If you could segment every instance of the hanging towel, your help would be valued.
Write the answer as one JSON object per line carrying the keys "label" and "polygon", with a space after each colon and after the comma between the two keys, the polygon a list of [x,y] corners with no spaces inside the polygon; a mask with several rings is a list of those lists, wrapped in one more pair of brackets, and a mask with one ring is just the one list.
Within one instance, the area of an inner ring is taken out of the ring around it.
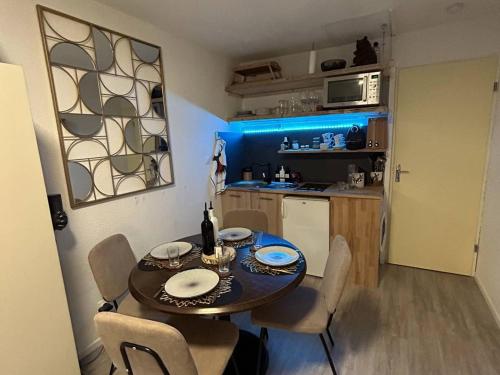
{"label": "hanging towel", "polygon": [[223,192],[226,188],[225,182],[227,165],[225,149],[226,143],[223,139],[217,137],[215,141],[214,148],[213,157],[211,163],[210,179],[211,195],[214,196]]}

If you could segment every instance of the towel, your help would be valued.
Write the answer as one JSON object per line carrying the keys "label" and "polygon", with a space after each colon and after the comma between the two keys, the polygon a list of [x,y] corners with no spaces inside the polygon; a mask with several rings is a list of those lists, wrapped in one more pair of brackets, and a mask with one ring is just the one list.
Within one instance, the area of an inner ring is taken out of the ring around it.
{"label": "towel", "polygon": [[226,143],[222,138],[216,138],[214,146],[213,157],[211,163],[210,179],[211,195],[214,196],[223,192],[226,188],[225,182],[227,165],[225,149]]}

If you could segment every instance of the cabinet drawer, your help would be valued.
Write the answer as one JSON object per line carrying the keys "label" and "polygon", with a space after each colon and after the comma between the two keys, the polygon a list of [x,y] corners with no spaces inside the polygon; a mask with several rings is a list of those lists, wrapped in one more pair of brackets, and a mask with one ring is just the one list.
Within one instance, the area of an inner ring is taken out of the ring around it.
{"label": "cabinet drawer", "polygon": [[242,209],[250,209],[251,205],[250,192],[240,191],[232,191],[230,190],[225,192],[221,195],[222,211],[222,217],[226,213],[233,210]]}
{"label": "cabinet drawer", "polygon": [[251,193],[251,203],[252,209],[258,210],[266,213],[268,220],[268,232],[276,235],[281,236],[282,234],[281,200],[282,198],[282,194],[268,193],[257,192],[255,193]]}

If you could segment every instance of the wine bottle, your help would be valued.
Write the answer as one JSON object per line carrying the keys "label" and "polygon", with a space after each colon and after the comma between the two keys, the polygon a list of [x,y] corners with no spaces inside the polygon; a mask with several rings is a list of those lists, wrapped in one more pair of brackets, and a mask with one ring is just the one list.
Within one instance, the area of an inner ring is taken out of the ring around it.
{"label": "wine bottle", "polygon": [[201,228],[203,245],[203,253],[208,256],[214,254],[214,244],[215,246],[214,237],[214,230],[213,225],[209,218],[209,214],[207,208],[207,204],[205,203],[204,215],[204,219],[201,224]]}

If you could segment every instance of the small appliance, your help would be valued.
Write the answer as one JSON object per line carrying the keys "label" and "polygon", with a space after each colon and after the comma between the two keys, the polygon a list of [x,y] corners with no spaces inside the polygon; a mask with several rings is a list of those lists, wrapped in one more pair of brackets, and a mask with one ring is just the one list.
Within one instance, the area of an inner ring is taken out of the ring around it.
{"label": "small appliance", "polygon": [[377,105],[381,104],[382,71],[371,72],[326,78],[324,82],[323,108],[336,108],[360,106]]}

